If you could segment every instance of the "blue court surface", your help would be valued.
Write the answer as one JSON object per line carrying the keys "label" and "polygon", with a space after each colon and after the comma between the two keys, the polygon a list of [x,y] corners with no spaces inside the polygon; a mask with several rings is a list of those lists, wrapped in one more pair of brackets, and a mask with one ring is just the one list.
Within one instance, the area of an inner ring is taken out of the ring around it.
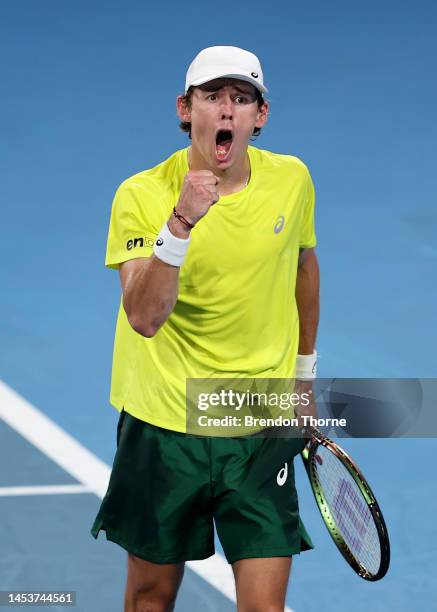
{"label": "blue court surface", "polygon": [[[0,130],[1,200],[0,405],[0,590],[71,590],[77,592],[77,610],[90,612],[121,611],[127,558],[115,544],[91,538],[89,530],[105,490],[115,449],[117,413],[108,403],[113,335],[120,294],[118,276],[103,265],[111,199],[120,181],[140,170],[152,166],[188,143],[186,135],[178,131],[174,97],[182,91],[186,67],[201,47],[229,43],[255,51],[262,59],[272,116],[254,146],[301,157],[311,170],[317,192],[317,234],[322,283],[322,313],[318,341],[321,377],[436,377],[437,313],[437,217],[435,100],[437,96],[435,64],[437,8],[434,2],[279,2],[272,5],[244,0],[236,5],[118,3],[52,0],[1,3],[0,44],[2,67]],[[358,578],[338,554],[318,514],[300,459],[295,460],[302,517],[316,548],[295,558],[287,598],[288,609],[300,612],[323,610],[340,612],[437,610],[436,516],[437,496],[433,471],[437,442],[432,438],[342,440],[342,445],[358,462],[379,499],[391,535],[392,561],[388,576],[374,585]],[[231,572],[218,542],[215,558],[188,564],[176,610],[228,611],[236,608]]]}

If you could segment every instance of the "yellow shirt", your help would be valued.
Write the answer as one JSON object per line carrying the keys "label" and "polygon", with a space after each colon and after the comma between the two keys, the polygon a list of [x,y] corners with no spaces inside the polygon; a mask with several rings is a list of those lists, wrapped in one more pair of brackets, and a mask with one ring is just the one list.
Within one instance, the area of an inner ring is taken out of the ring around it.
{"label": "yellow shirt", "polygon": [[[123,408],[133,416],[160,427],[177,431],[186,431],[186,378],[293,378],[298,345],[299,325],[295,296],[295,287],[299,249],[315,247],[316,241],[314,227],[314,189],[307,167],[296,157],[278,154],[248,146],[251,174],[249,184],[240,192],[222,196],[191,232],[191,242],[180,275],[178,300],[171,315],[153,338],[144,338],[131,328],[121,303],[116,328],[110,401],[119,411]],[[154,241],[178,200],[183,180],[188,170],[188,147],[176,152],[165,161],[124,181],[117,191],[112,208],[105,265],[117,269],[123,261],[152,255]]]}

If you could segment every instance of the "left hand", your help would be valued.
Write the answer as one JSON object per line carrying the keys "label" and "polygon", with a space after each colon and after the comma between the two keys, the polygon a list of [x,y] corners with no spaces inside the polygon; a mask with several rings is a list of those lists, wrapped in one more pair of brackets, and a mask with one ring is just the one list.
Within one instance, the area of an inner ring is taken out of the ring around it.
{"label": "left hand", "polygon": [[299,421],[299,428],[303,428],[308,429],[309,423],[305,424],[303,417],[306,416],[311,416],[315,418],[318,418],[316,401],[315,401],[313,389],[313,380],[306,381],[295,379],[294,393],[297,393],[301,399],[301,401],[298,405],[294,406],[295,416]]}

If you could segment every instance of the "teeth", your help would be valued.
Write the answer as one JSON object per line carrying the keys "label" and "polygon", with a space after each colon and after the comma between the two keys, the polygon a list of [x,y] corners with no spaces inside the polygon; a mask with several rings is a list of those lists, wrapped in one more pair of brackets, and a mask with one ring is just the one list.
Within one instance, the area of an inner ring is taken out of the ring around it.
{"label": "teeth", "polygon": [[216,148],[216,153],[217,157],[222,158],[226,157],[228,151],[226,147],[222,145],[217,145]]}

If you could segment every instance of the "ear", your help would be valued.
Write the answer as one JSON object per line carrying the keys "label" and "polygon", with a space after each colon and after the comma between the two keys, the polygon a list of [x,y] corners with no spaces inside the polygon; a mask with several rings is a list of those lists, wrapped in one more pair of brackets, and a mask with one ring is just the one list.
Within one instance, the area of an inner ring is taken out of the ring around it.
{"label": "ear", "polygon": [[191,111],[189,107],[184,103],[182,95],[179,95],[176,102],[177,106],[177,113],[180,120],[184,122],[191,122]]}
{"label": "ear", "polygon": [[258,111],[257,114],[256,122],[255,123],[255,127],[260,128],[264,126],[267,121],[269,110],[269,104],[266,100],[264,103]]}

